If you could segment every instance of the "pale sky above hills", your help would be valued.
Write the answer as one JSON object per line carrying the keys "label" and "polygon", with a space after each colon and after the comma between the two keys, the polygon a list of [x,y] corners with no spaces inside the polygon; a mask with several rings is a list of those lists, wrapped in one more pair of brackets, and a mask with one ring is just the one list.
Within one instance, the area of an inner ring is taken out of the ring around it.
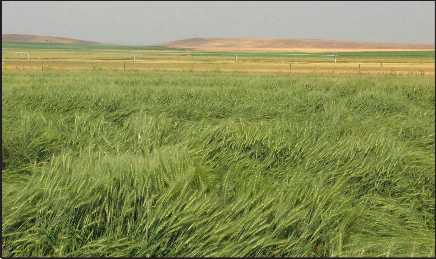
{"label": "pale sky above hills", "polygon": [[88,2],[74,2],[62,1],[48,2],[2,1],[2,34],[24,34],[61,37],[106,43],[133,45],[148,45],[196,37],[207,38],[271,38],[316,39],[396,43],[435,43],[435,1],[415,2],[379,2],[375,1],[361,2],[238,2],[160,2],[156,1],[142,2],[106,2],[102,1]]}

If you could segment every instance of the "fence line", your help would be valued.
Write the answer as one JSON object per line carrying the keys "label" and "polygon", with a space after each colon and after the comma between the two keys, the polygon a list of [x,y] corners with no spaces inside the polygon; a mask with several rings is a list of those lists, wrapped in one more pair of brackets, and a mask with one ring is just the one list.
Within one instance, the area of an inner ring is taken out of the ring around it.
{"label": "fence line", "polygon": [[128,53],[130,52],[122,53],[118,53],[120,52],[115,53],[95,52],[32,52],[34,51],[26,52],[20,52],[2,51],[2,53],[24,54],[28,53],[41,54],[90,54],[113,55],[176,55],[180,56],[201,55],[208,55],[229,56],[233,56],[237,55],[244,56],[304,56],[327,57],[334,57],[339,55],[326,55],[322,54],[322,55],[310,53],[270,53],[222,53],[204,52],[200,52],[194,53],[196,52],[184,53],[175,52],[155,53],[144,53],[138,52]]}
{"label": "fence line", "polygon": [[[252,53],[210,52],[101,52],[79,51],[4,51],[2,48],[2,70],[3,72],[4,54],[27,54],[27,61],[31,61],[31,54],[73,54],[92,55],[96,56],[101,55],[110,55],[129,56],[135,64],[136,60],[136,56],[211,56],[219,56],[223,57],[228,56],[235,56],[235,62],[238,62],[238,56],[276,57],[302,57],[325,58],[332,58],[332,63],[337,63],[337,58],[341,57],[345,63],[347,59],[362,58],[370,58],[375,59],[374,61],[380,62],[382,57],[383,59],[400,58],[430,58],[434,59],[435,55],[406,55],[402,54],[394,55],[384,55],[380,57],[379,55],[353,55],[348,54],[344,55],[330,54],[304,53]],[[84,58],[89,59],[91,62],[99,58]],[[38,60],[44,60],[40,56]],[[21,59],[21,57],[14,57],[17,59]],[[14,58],[6,58],[6,60]],[[382,62],[380,67],[382,70]],[[50,57],[44,57],[50,59]],[[359,72],[360,70],[360,64],[359,66]]]}
{"label": "fence line", "polygon": [[142,52],[127,52],[123,53],[117,52],[110,53],[104,52],[64,52],[54,51],[56,52],[48,51],[19,52],[7,51],[2,51],[2,55],[7,53],[14,54],[27,54],[27,60],[30,61],[30,54],[77,54],[100,55],[116,55],[133,56],[133,62],[136,63],[136,56],[151,56],[155,55],[168,56],[227,56],[235,56],[235,62],[237,62],[238,55],[243,56],[264,56],[268,57],[289,56],[293,56],[300,57],[304,56],[313,57],[334,57],[334,63],[338,62],[336,61],[337,55],[322,54],[306,53],[225,53],[203,52],[187,52],[183,53],[177,52],[157,52],[152,53]]}
{"label": "fence line", "polygon": [[[44,54],[91,54],[114,55],[178,55],[182,56],[197,55],[208,55],[231,56],[239,55],[242,56],[304,56],[327,57],[366,57],[374,57],[380,58],[381,56],[363,55],[364,56],[356,55],[318,54],[314,53],[241,53],[233,52],[235,53],[227,52],[229,53],[219,52],[183,52],[185,53],[177,52],[120,52],[70,52],[34,51],[19,52],[11,51],[3,51],[2,49],[2,53],[27,54],[25,53]],[[423,57],[434,58],[434,55],[409,55],[399,54],[397,55],[385,55],[381,57]]]}
{"label": "fence line", "polygon": [[237,56],[243,56],[276,57],[284,56],[293,57],[322,57],[326,58],[328,57],[333,58],[333,62],[336,63],[338,58],[372,58],[376,59],[385,58],[389,59],[392,58],[403,58],[407,57],[412,58],[434,58],[434,55],[388,55],[380,57],[380,56],[365,55],[363,56],[328,54],[304,53],[227,53],[205,52],[186,52],[182,53],[178,52],[149,52],[151,53],[143,52],[72,52],[64,51],[66,52],[53,51],[30,51],[26,52],[4,51],[2,49],[2,56],[7,53],[12,54],[27,54],[27,58],[30,62],[31,54],[76,54],[99,55],[118,55],[131,56],[135,63],[135,56],[234,56],[237,62]]}

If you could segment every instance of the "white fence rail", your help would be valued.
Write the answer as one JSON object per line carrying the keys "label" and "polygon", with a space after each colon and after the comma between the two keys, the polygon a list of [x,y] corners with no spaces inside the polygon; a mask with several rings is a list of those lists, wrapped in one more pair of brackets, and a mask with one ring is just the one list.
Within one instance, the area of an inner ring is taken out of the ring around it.
{"label": "white fence rail", "polygon": [[2,51],[2,54],[6,53],[13,54],[27,54],[28,61],[30,61],[31,54],[78,54],[101,55],[119,55],[132,56],[134,63],[137,56],[151,56],[155,55],[170,56],[235,56],[235,61],[237,61],[237,57],[240,56],[290,56],[301,57],[305,56],[318,57],[333,57],[336,64],[336,59],[337,55],[331,55],[303,53],[270,53],[225,53],[203,52],[191,52],[187,53],[173,52],[165,52],[149,53],[145,52],[141,53],[127,53],[114,52],[110,53],[102,52],[43,52],[39,51],[33,52],[22,52]]}

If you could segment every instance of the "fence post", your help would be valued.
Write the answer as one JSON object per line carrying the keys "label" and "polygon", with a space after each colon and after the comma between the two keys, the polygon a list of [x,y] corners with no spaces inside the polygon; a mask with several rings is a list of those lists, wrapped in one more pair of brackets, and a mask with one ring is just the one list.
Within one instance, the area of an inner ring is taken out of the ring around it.
{"label": "fence post", "polygon": [[337,63],[336,56],[335,54],[334,59],[334,63]]}
{"label": "fence post", "polygon": [[133,62],[136,62],[135,55],[133,55]]}
{"label": "fence post", "polygon": [[30,52],[28,52],[28,61],[30,61]]}
{"label": "fence post", "polygon": [[235,56],[235,62],[239,62],[237,60],[237,53]]}

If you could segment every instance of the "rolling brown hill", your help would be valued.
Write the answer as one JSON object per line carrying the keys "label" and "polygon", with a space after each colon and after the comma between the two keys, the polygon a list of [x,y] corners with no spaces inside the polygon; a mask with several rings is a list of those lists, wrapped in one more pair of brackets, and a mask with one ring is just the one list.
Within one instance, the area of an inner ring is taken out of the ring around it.
{"label": "rolling brown hill", "polygon": [[79,40],[66,38],[59,37],[45,36],[30,35],[20,34],[2,34],[2,41],[15,42],[41,42],[56,43],[77,44],[85,44],[106,45],[114,45],[112,44],[105,44],[96,42]]}
{"label": "rolling brown hill", "polygon": [[161,46],[181,48],[208,49],[244,49],[277,50],[291,49],[296,50],[335,50],[351,51],[364,50],[435,50],[435,43],[404,44],[392,43],[359,42],[351,41],[324,40],[314,39],[261,39],[239,38],[211,38],[207,39],[203,38],[192,38],[183,40],[173,41],[161,44],[156,44],[153,46]]}

